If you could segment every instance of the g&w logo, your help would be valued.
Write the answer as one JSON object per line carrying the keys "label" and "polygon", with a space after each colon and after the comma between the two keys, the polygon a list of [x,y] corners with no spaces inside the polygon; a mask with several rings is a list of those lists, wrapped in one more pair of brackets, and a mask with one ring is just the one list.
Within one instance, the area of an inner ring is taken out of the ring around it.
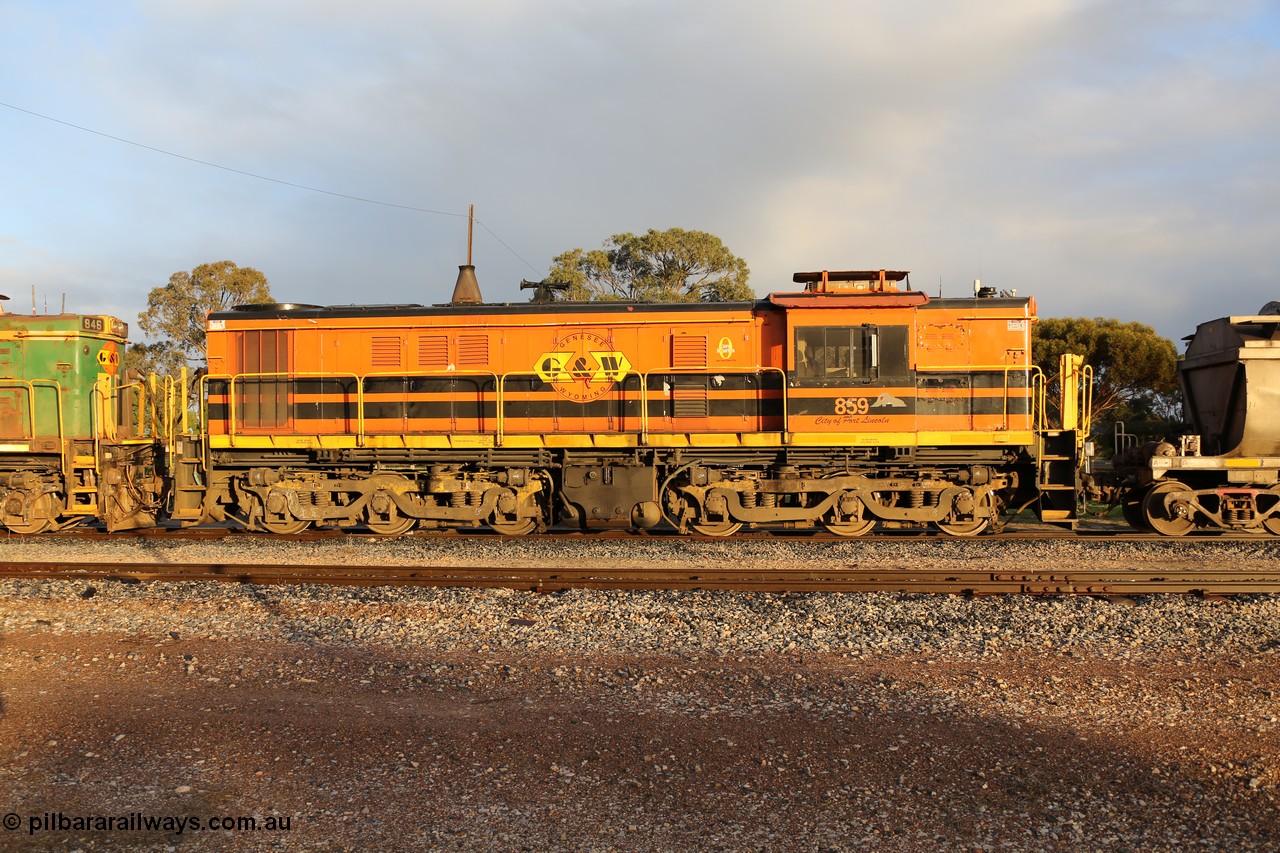
{"label": "g&w logo", "polygon": [[97,353],[97,360],[103,371],[113,376],[118,372],[119,366],[119,355],[115,342],[109,342]]}
{"label": "g&w logo", "polygon": [[576,332],[552,343],[557,349],[540,354],[535,365],[535,371],[542,380],[552,385],[557,392],[568,399],[578,402],[586,402],[600,398],[631,371],[631,364],[622,352],[608,349],[609,343],[601,336],[588,332]]}

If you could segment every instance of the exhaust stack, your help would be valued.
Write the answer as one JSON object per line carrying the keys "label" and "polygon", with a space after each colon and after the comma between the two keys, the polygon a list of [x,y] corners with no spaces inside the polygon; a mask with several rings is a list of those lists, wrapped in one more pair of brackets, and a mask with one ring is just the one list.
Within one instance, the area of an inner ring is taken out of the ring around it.
{"label": "exhaust stack", "polygon": [[459,266],[459,272],[451,300],[451,304],[457,305],[464,304],[481,304],[483,301],[472,261],[473,229],[474,217],[474,205],[469,205],[468,218],[468,237],[467,264]]}
{"label": "exhaust stack", "polygon": [[459,265],[459,272],[451,300],[451,304],[479,304],[483,302],[473,264]]}

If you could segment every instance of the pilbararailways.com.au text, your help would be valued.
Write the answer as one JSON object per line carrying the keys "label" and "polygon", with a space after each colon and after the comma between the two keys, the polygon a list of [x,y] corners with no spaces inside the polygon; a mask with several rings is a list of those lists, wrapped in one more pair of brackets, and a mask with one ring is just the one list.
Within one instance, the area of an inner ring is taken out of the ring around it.
{"label": "pilbararailways.com.au text", "polygon": [[28,835],[45,832],[124,832],[157,831],[177,835],[190,831],[256,832],[260,831],[287,832],[291,830],[291,816],[276,815],[260,817],[243,816],[152,815],[139,812],[111,815],[68,814],[63,812],[49,812],[25,815],[9,812],[0,819],[0,827],[9,832],[24,831]]}

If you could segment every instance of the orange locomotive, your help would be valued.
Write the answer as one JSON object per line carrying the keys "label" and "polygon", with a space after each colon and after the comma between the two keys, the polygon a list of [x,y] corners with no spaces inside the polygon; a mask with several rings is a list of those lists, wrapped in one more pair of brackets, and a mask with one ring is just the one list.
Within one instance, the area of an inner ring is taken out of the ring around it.
{"label": "orange locomotive", "polygon": [[274,532],[362,524],[379,533],[396,534],[414,527],[486,526],[514,536],[552,525],[655,527],[665,519],[677,528],[727,536],[744,526],[814,528],[857,536],[876,526],[934,526],[958,536],[998,526],[1007,509],[1035,502],[1044,520],[1073,524],[1081,431],[1074,393],[1067,394],[1065,429],[1044,429],[1043,384],[1029,361],[1034,301],[982,292],[973,298],[937,298],[898,288],[903,271],[797,273],[804,290],[741,303],[552,303],[318,307],[301,305],[248,306],[209,316],[204,441],[188,440],[174,487],[174,517],[191,524],[232,516]]}

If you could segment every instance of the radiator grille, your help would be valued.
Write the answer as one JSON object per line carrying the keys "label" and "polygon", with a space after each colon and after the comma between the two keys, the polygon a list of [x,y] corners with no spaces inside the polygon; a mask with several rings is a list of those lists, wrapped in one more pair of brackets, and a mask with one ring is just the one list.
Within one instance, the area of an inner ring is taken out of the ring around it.
{"label": "radiator grille", "polygon": [[706,336],[686,335],[673,335],[672,340],[672,366],[679,368],[694,368],[707,366],[708,340]]}
{"label": "radiator grille", "polygon": [[672,415],[677,418],[706,418],[708,414],[708,390],[705,384],[675,384],[672,389]]}
{"label": "radiator grille", "polygon": [[401,341],[399,337],[389,336],[372,336],[371,341],[371,348],[372,352],[371,361],[372,366],[376,368],[398,368],[402,366]]}
{"label": "radiator grille", "polygon": [[448,339],[444,336],[423,336],[418,339],[418,367],[425,369],[436,369],[443,370],[447,368],[449,363],[448,354]]}
{"label": "radiator grille", "polygon": [[461,335],[458,339],[458,367],[484,367],[489,365],[489,337],[484,335]]}

